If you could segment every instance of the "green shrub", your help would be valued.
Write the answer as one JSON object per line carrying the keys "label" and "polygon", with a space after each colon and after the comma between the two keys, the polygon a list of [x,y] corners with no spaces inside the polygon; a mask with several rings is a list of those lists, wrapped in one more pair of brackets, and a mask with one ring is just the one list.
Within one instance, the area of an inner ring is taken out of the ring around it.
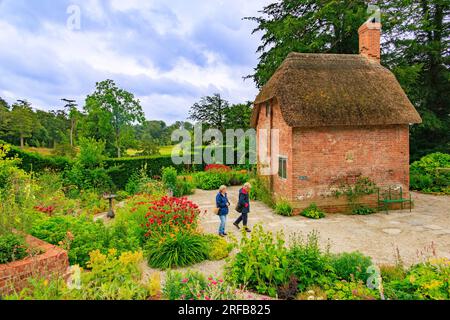
{"label": "green shrub", "polygon": [[325,217],[325,213],[320,209],[319,209],[315,203],[312,203],[309,207],[302,211],[301,215],[308,218],[315,219],[320,219]]}
{"label": "green shrub", "polygon": [[139,244],[138,238],[129,233],[128,229],[117,227],[117,229],[112,228],[108,228],[100,221],[95,222],[89,217],[56,216],[42,220],[35,224],[31,230],[32,235],[51,244],[63,246],[68,252],[69,260],[72,265],[77,264],[85,268],[89,259],[89,253],[95,250],[99,250],[106,253],[109,248],[117,247],[121,251],[135,250]]}
{"label": "green shrub", "polygon": [[434,153],[428,155],[413,163],[410,169],[410,181],[411,189],[426,192],[441,192],[446,194],[450,194],[450,154],[438,153]]}
{"label": "green shrub", "polygon": [[220,188],[220,186],[229,184],[229,176],[227,172],[219,171],[208,171],[206,172],[199,172],[194,175],[194,179],[198,188],[204,190],[216,190]]}
{"label": "green shrub", "polygon": [[366,283],[369,275],[366,270],[373,264],[371,258],[364,255],[359,252],[352,252],[350,253],[343,253],[333,256],[331,260],[331,264],[337,277],[341,280],[351,281],[356,280],[356,281],[360,280]]}
{"label": "green shrub", "polygon": [[275,203],[272,192],[271,191],[268,187],[268,185],[266,181],[262,178],[258,176],[248,181],[251,183],[252,187],[249,195],[251,200],[257,200],[261,201],[270,207],[273,208],[275,207]]}
{"label": "green shrub", "polygon": [[203,261],[208,258],[208,245],[203,235],[186,232],[177,232],[172,234],[157,235],[150,237],[145,246],[149,265],[152,267],[160,269],[167,269],[175,267],[183,267],[192,265]]}
{"label": "green shrub", "polygon": [[[43,156],[38,153],[34,153],[25,151],[12,145],[6,156],[12,158],[18,157],[21,160],[18,166],[22,169],[28,172],[39,172],[44,171],[48,169],[54,171],[62,171],[67,169],[71,167],[72,161],[65,157],[57,156]],[[2,144],[1,140],[0,144]]]}
{"label": "green shrub", "polygon": [[[123,189],[127,183],[131,174],[139,172],[142,168],[145,168],[147,176],[150,177],[161,176],[163,168],[172,166],[180,172],[185,169],[185,165],[174,165],[171,156],[147,156],[145,157],[134,157],[115,159],[109,159],[105,160],[105,168],[115,168],[114,174],[111,177],[114,185],[120,189]],[[202,166],[193,165],[191,170],[202,169]]]}
{"label": "green shrub", "polygon": [[384,282],[400,281],[404,279],[406,275],[406,271],[402,265],[381,265],[380,268],[381,276]]}
{"label": "green shrub", "polygon": [[24,237],[11,233],[7,233],[9,234],[0,235],[0,264],[3,264],[22,259],[27,256],[27,246]]}
{"label": "green shrub", "polygon": [[224,239],[216,235],[210,234],[204,236],[208,245],[208,259],[211,260],[216,261],[225,259],[228,256],[232,249],[232,244],[230,244]]}
{"label": "green shrub", "polygon": [[254,227],[254,231],[249,235],[244,235],[238,247],[239,251],[230,261],[226,267],[226,280],[235,285],[244,285],[246,288],[255,290],[261,294],[267,294],[273,297],[276,296],[278,286],[283,285],[289,279],[288,268],[288,250],[285,246],[284,234],[279,233],[275,236],[271,233],[266,233],[260,225]]}
{"label": "green shrub", "polygon": [[62,277],[56,277],[52,279],[40,278],[34,278],[32,277],[27,279],[27,283],[26,287],[19,292],[16,292],[1,298],[7,300],[29,300],[46,301],[50,301],[63,300],[68,295],[67,289],[67,285]]}
{"label": "green shrub", "polygon": [[293,207],[292,206],[288,201],[284,200],[280,200],[276,202],[275,210],[275,214],[276,213],[283,216],[292,216],[293,211]]}
{"label": "green shrub", "polygon": [[173,167],[167,167],[162,169],[162,181],[167,189],[172,191],[174,195],[177,193],[177,174],[178,176],[177,170]]}
{"label": "green shrub", "polygon": [[85,300],[143,300],[149,298],[149,290],[141,283],[142,275],[140,264],[143,260],[142,252],[124,252],[120,255],[116,250],[112,249],[104,254],[97,250],[90,253],[87,265],[90,271],[81,273],[81,286],[80,290],[75,289],[70,291],[70,296],[76,299]]}
{"label": "green shrub", "polygon": [[431,259],[424,263],[417,264],[410,269],[402,280],[394,280],[384,284],[385,292],[386,296],[390,299],[397,300],[409,299],[430,300],[446,300],[450,299],[449,281],[450,275],[450,260],[445,258],[440,259]]}
{"label": "green shrub", "polygon": [[379,292],[376,290],[370,289],[361,281],[351,281],[349,282],[344,280],[342,281],[338,281],[330,285],[325,285],[325,291],[328,299],[331,300],[376,300],[380,298]]}
{"label": "green shrub", "polygon": [[376,211],[375,209],[365,206],[361,205],[357,205],[352,209],[352,213],[356,215],[369,215],[375,213]]}
{"label": "green shrub", "polygon": [[292,237],[288,254],[288,273],[294,276],[297,280],[299,290],[303,291],[310,286],[317,285],[321,286],[335,280],[335,277],[329,261],[329,255],[328,250],[324,252],[320,249],[318,236],[316,232],[313,232],[308,235],[306,240],[299,237]]}

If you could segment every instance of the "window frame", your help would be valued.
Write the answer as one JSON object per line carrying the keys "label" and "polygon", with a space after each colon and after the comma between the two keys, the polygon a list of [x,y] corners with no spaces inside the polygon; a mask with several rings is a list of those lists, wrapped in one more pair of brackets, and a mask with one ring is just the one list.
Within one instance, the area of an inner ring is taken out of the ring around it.
{"label": "window frame", "polygon": [[266,102],[265,109],[266,113],[265,111],[266,118],[270,118],[271,114],[271,104],[270,102]]}
{"label": "window frame", "polygon": [[283,180],[287,180],[288,178],[287,170],[288,164],[288,158],[287,156],[279,155],[278,158],[278,177]]}

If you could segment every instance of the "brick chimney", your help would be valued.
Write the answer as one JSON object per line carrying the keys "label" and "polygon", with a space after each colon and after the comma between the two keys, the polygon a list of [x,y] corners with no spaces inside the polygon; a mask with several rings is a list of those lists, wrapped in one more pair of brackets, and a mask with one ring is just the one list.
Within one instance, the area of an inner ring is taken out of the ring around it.
{"label": "brick chimney", "polygon": [[358,30],[359,36],[359,53],[367,57],[380,63],[380,58],[381,52],[380,48],[381,34],[381,23],[370,20],[362,25]]}

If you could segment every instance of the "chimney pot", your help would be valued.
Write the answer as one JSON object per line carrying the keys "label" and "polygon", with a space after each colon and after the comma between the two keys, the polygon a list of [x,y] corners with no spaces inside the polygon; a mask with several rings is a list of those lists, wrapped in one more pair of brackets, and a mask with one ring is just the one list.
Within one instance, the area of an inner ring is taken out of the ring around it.
{"label": "chimney pot", "polygon": [[369,20],[362,25],[358,30],[359,36],[359,52],[363,55],[372,60],[374,60],[380,63],[381,55],[380,42],[381,44],[381,23],[377,22],[373,20]]}

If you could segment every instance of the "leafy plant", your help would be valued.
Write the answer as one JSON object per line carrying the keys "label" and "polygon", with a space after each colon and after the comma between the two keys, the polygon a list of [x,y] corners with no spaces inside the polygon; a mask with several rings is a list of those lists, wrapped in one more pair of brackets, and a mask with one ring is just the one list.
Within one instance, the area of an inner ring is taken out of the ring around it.
{"label": "leafy plant", "polygon": [[308,218],[315,219],[320,219],[325,217],[325,213],[321,210],[319,209],[315,203],[312,203],[310,206],[301,212],[301,215]]}
{"label": "leafy plant", "polygon": [[163,295],[165,299],[172,300],[190,300],[197,299],[196,293],[191,290],[192,284],[200,287],[205,288],[207,284],[205,277],[200,272],[189,271],[185,274],[178,272],[168,271],[166,276],[166,280],[163,289]]}
{"label": "leafy plant", "polygon": [[325,291],[328,299],[333,300],[375,300],[379,299],[379,295],[378,291],[370,289],[361,281],[347,281],[343,280],[335,282],[331,285],[325,285]]}
{"label": "leafy plant", "polygon": [[204,190],[217,190],[222,185],[229,185],[229,177],[227,172],[219,171],[209,171],[207,172],[199,172],[194,175],[195,182],[198,188]]}
{"label": "leafy plant", "polygon": [[375,213],[376,211],[375,209],[365,206],[361,205],[357,205],[359,206],[355,206],[352,210],[352,213],[356,215],[369,215]]}
{"label": "leafy plant", "polygon": [[206,241],[208,244],[208,259],[211,260],[216,261],[225,259],[229,254],[232,249],[233,245],[229,243],[224,239],[216,235],[210,234],[206,235],[205,236]]}
{"label": "leafy plant", "polygon": [[280,200],[276,202],[275,210],[275,214],[276,213],[283,216],[292,216],[293,211],[293,207],[292,206],[288,201],[284,200]]}
{"label": "leafy plant", "polygon": [[371,258],[366,256],[359,252],[352,252],[350,253],[343,253],[336,255],[332,256],[331,265],[338,279],[343,280],[350,281],[354,280],[358,281],[360,280],[366,284],[368,277],[367,269],[373,264]]}
{"label": "leafy plant", "polygon": [[172,191],[175,196],[177,185],[177,174],[178,176],[177,170],[173,167],[166,167],[168,168],[163,168],[162,173],[162,181],[167,189]]}
{"label": "leafy plant", "polygon": [[4,264],[13,261],[20,260],[24,258],[28,255],[27,252],[27,246],[24,237],[13,233],[9,233],[2,235],[0,233],[0,264]]}
{"label": "leafy plant", "polygon": [[223,279],[219,279],[212,277],[210,277],[206,280],[202,274],[190,271],[185,274],[177,272],[168,272],[166,282],[164,289],[164,296],[169,300],[238,300],[243,298],[239,291],[232,286],[228,285]]}
{"label": "leafy plant", "polygon": [[450,260],[445,258],[437,259],[438,258],[433,258],[424,263],[418,264],[410,268],[403,280],[394,280],[385,284],[385,292],[388,298],[393,299],[409,299],[432,300],[446,300],[450,299],[449,281],[450,273]]}
{"label": "leafy plant", "polygon": [[288,273],[296,277],[299,291],[303,291],[307,288],[314,285],[323,285],[328,283],[334,281],[335,277],[334,273],[329,261],[329,256],[328,247],[324,253],[320,248],[318,235],[315,231],[307,235],[306,240],[298,236],[292,236],[290,243],[290,248],[287,256],[288,260]]}
{"label": "leafy plant", "polygon": [[254,289],[261,294],[267,294],[273,297],[277,296],[277,290],[279,286],[284,284],[289,279],[289,275],[287,271],[289,262],[288,257],[288,250],[285,246],[284,234],[278,232],[275,236],[271,233],[266,233],[260,225],[257,225],[249,236],[244,234],[238,247],[239,251],[230,261],[226,267],[226,280],[233,284],[241,284],[250,289]]}
{"label": "leafy plant", "polygon": [[261,201],[270,207],[273,208],[275,207],[275,203],[272,192],[271,191],[268,187],[267,183],[261,177],[257,176],[255,177],[249,181],[251,183],[252,187],[249,195],[251,200],[257,200]]}
{"label": "leafy plant", "polygon": [[86,268],[89,259],[89,255],[91,251],[99,250],[104,253],[112,246],[116,246],[121,250],[132,250],[136,249],[139,243],[137,238],[133,235],[128,233],[128,230],[117,227],[108,228],[100,221],[94,222],[91,218],[82,216],[78,217],[68,216],[55,216],[37,222],[31,230],[31,234],[36,237],[52,244],[61,246],[68,251],[69,260],[71,264],[78,264]]}
{"label": "leafy plant", "polygon": [[70,295],[76,299],[87,300],[143,300],[149,297],[149,290],[141,282],[142,272],[139,265],[143,258],[142,252],[123,252],[120,256],[115,249],[110,249],[107,254],[103,254],[98,250],[91,252],[88,264],[87,265],[91,272],[83,272],[81,275],[81,286],[80,290],[75,289],[71,290]]}
{"label": "leafy plant", "polygon": [[413,163],[410,169],[410,184],[412,189],[427,192],[439,192],[447,194],[450,194],[450,154],[438,153],[434,153],[428,155]]}
{"label": "leafy plant", "polygon": [[193,233],[183,232],[177,232],[170,234],[165,234],[153,236],[148,240],[145,247],[148,258],[148,262],[151,267],[162,269],[167,269],[175,267],[183,267],[192,265],[203,261],[208,258],[208,245],[202,235]]}

